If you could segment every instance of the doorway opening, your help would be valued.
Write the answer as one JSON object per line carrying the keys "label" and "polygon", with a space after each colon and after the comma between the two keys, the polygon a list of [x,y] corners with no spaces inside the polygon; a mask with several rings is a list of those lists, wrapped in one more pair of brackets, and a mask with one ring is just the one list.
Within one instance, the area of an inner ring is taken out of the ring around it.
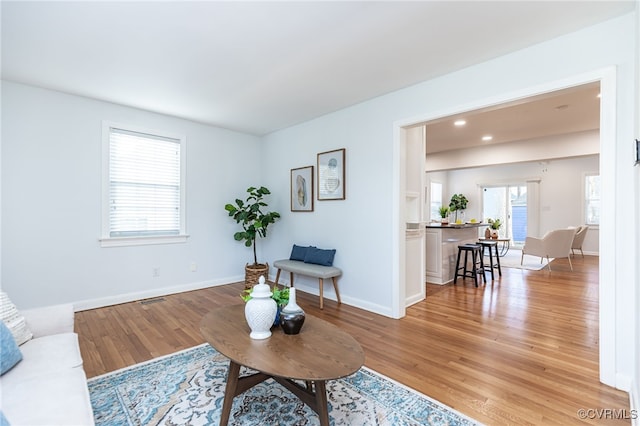
{"label": "doorway opening", "polygon": [[[406,172],[401,166],[406,154],[406,137],[405,130],[410,127],[435,121],[455,115],[485,108],[496,108],[510,102],[521,102],[529,97],[590,83],[597,82],[601,89],[599,115],[600,129],[599,133],[600,171],[602,179],[602,205],[615,205],[615,183],[614,174],[616,165],[615,146],[610,142],[616,140],[616,70],[612,67],[602,69],[510,93],[435,113],[426,114],[421,117],[397,121],[395,124],[393,172],[394,177],[393,194],[394,203],[393,216],[392,304],[391,309],[393,318],[402,318],[405,314],[404,296],[406,283],[404,274],[406,263],[404,246],[406,241],[404,226],[405,201],[401,183],[406,179]],[[616,244],[613,213],[605,208],[602,212],[600,231],[599,247],[609,247],[606,251],[599,250],[599,306],[601,312],[598,331],[600,346],[599,363],[601,383],[616,387],[617,382],[616,371],[616,356],[618,349],[616,338],[616,321],[615,280],[604,279],[615,275]],[[529,232],[533,232],[531,226],[532,218],[528,218]],[[422,162],[424,158],[415,160]]]}

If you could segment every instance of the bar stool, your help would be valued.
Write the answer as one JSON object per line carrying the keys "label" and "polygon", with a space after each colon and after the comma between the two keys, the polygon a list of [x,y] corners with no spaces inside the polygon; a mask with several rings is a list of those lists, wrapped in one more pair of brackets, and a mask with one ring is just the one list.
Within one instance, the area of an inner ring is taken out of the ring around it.
{"label": "bar stool", "polygon": [[[491,273],[491,279],[494,280],[494,269],[497,269],[500,277],[502,276],[501,269],[499,252],[498,251],[498,242],[494,241],[482,240],[477,242],[481,247],[481,255],[484,259],[485,252],[485,248],[488,248],[489,264],[484,266],[485,270],[489,270]],[[495,264],[494,261],[494,254],[495,256]]]}
{"label": "bar stool", "polygon": [[[482,254],[482,247],[477,244],[466,244],[458,246],[458,251],[454,281],[454,285],[457,281],[457,277],[468,278],[473,278],[474,280],[475,287],[478,287],[478,274],[482,274],[483,280],[486,283],[485,267],[484,266]],[[471,254],[472,268],[470,271],[467,267],[469,254]],[[460,266],[461,255],[464,251],[464,262],[463,266]]]}

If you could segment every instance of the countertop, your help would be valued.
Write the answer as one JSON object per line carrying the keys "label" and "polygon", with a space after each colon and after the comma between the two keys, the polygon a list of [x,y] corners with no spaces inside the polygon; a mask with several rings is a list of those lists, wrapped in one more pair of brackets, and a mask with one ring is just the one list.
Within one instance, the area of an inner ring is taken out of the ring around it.
{"label": "countertop", "polygon": [[451,229],[474,228],[485,226],[489,225],[486,223],[469,223],[459,224],[451,223],[443,225],[443,224],[436,222],[430,222],[425,225],[426,228],[434,228]]}

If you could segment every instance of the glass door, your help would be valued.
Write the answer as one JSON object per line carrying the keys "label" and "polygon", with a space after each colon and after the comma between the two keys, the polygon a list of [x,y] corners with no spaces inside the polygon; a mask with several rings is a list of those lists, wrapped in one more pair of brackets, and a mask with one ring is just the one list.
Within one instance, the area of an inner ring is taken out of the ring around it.
{"label": "glass door", "polygon": [[514,246],[519,246],[523,245],[527,234],[527,187],[525,184],[498,186],[487,186],[482,188],[483,196],[483,220],[492,219],[501,219],[502,225],[499,231],[500,238],[504,238],[511,239]]}

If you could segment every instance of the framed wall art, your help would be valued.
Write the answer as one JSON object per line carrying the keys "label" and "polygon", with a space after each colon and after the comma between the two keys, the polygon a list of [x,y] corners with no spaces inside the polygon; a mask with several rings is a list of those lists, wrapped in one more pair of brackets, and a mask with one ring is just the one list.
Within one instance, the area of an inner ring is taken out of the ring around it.
{"label": "framed wall art", "polygon": [[312,166],[300,167],[302,168],[291,169],[291,212],[312,212],[314,209],[314,192],[314,167]]}
{"label": "framed wall art", "polygon": [[317,154],[318,193],[318,200],[345,200],[345,148]]}

